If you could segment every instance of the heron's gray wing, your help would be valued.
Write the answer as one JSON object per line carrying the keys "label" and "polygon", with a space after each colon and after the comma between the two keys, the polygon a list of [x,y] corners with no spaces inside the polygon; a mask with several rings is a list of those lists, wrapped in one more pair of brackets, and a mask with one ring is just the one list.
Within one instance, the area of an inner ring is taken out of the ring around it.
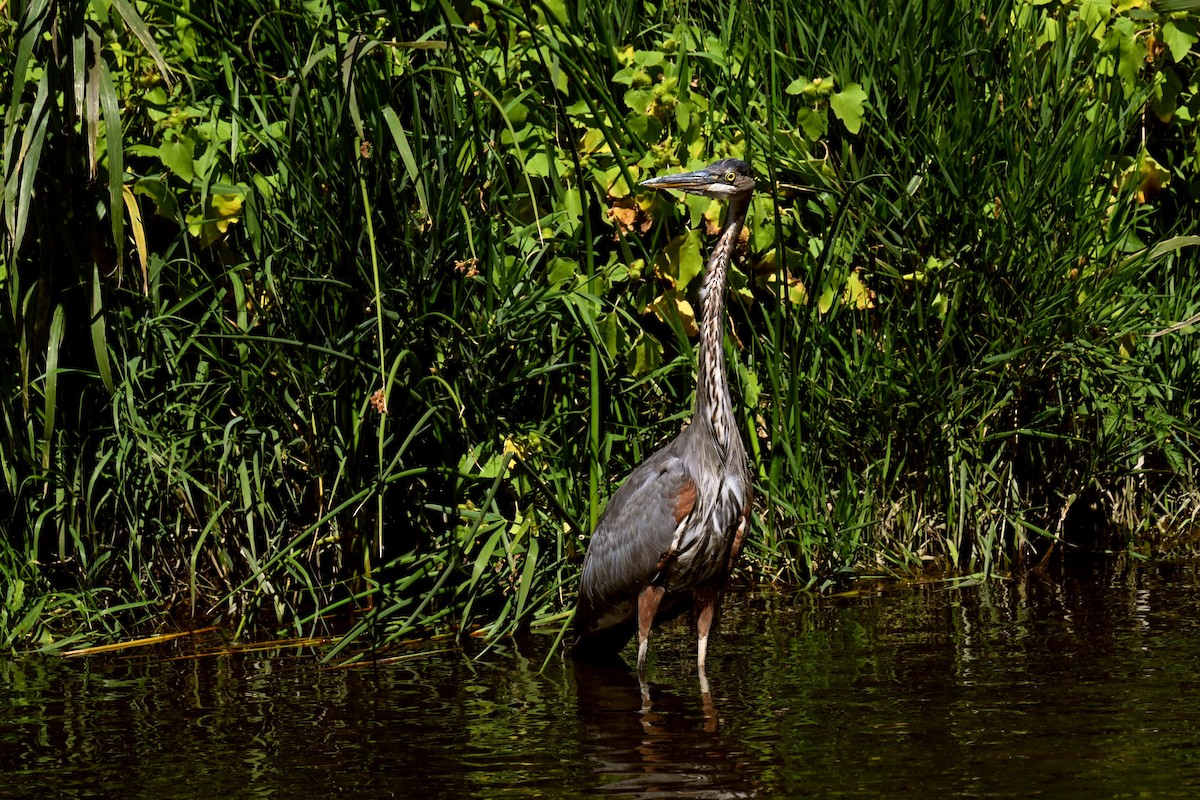
{"label": "heron's gray wing", "polygon": [[609,502],[589,543],[581,580],[576,626],[581,633],[590,633],[620,624],[632,618],[638,592],[650,583],[660,568],[678,529],[696,504],[697,485],[685,463],[674,454],[669,444],[635,469]]}

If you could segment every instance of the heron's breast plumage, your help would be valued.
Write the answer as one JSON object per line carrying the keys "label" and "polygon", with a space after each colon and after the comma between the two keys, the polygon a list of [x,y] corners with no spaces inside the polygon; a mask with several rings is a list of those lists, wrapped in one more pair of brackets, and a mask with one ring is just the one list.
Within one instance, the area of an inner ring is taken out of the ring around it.
{"label": "heron's breast plumage", "polygon": [[718,578],[725,579],[729,568],[729,553],[736,531],[745,518],[750,505],[751,484],[742,470],[731,470],[706,491],[701,490],[696,504],[684,525],[672,558],[664,567],[661,582],[669,592],[693,588]]}

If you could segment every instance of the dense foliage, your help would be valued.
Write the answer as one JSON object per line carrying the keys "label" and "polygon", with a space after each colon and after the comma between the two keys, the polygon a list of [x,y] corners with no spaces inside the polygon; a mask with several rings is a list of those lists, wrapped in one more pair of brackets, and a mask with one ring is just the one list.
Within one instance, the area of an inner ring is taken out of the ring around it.
{"label": "dense foliage", "polygon": [[583,2],[205,2],[31,0],[0,7],[5,243],[0,260],[3,417],[0,636],[5,647],[56,646],[180,620],[223,618],[253,628],[401,637],[432,625],[486,625],[489,634],[566,618],[583,543],[616,479],[687,420],[693,383],[694,288],[720,207],[639,191],[637,180],[733,154],[749,160],[763,178],[731,286],[730,370],[761,497],[744,576],[826,587],[858,574],[1009,572],[1063,549],[1117,547],[1145,553],[1188,545],[1197,508],[1197,399],[1200,353],[1185,322],[1199,311],[1197,3],[1179,0],[843,2],[750,4]]}

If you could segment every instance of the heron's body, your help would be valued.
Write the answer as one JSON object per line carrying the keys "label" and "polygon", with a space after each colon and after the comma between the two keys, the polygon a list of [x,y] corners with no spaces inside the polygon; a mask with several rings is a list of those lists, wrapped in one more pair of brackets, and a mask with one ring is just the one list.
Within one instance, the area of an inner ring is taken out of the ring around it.
{"label": "heron's body", "polygon": [[722,590],[736,562],[748,529],[753,490],[744,447],[736,427],[726,378],[722,325],[725,285],[732,253],[746,215],[753,184],[748,165],[729,158],[696,172],[645,182],[650,187],[673,188],[730,200],[726,221],[706,271],[702,288],[697,390],[693,419],[688,427],[634,470],[610,500],[595,529],[585,558],[575,620],[576,635],[575,657],[593,659],[612,658],[636,632],[639,640],[638,670],[643,670],[650,627],[693,606],[697,611],[698,662],[703,674],[708,636]]}

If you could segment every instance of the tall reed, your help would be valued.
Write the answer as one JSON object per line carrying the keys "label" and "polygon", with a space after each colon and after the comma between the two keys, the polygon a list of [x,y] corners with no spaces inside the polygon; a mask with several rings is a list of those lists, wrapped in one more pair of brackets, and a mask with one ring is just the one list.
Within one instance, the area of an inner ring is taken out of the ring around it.
{"label": "tall reed", "polygon": [[640,3],[310,4],[291,10],[252,0],[232,10],[209,3],[26,4],[7,27],[0,70],[12,100],[5,108],[5,341],[2,471],[8,504],[0,560],[5,583],[0,629],[6,647],[49,647],[174,621],[223,618],[251,632],[345,633],[337,652],[442,626],[500,635],[531,624],[559,624],[569,611],[582,544],[619,475],[687,421],[692,393],[691,298],[716,207],[641,194],[638,179],[730,154],[748,158],[764,177],[733,286],[732,375],[762,497],[746,577],[830,587],[854,575],[1010,571],[1058,549],[1169,546],[1154,524],[1196,509],[1195,352],[1186,328],[1149,340],[1145,335],[1196,314],[1194,191],[1195,127],[1163,104],[1192,102],[1188,17],[1164,13],[1136,29],[1077,5],[841,2],[816,14],[802,2],[652,8]]}

